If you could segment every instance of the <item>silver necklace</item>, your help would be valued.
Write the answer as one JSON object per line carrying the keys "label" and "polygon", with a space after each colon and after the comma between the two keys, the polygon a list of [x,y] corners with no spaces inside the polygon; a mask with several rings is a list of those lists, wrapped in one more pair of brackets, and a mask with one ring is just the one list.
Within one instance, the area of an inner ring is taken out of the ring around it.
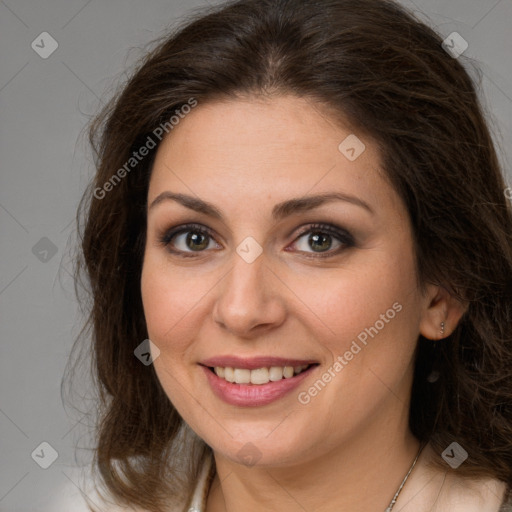
{"label": "silver necklace", "polygon": [[425,445],[421,445],[419,450],[413,462],[401,484],[399,487],[390,503],[384,512],[391,512],[397,500],[399,495],[407,480],[412,471],[415,466],[418,459]]}

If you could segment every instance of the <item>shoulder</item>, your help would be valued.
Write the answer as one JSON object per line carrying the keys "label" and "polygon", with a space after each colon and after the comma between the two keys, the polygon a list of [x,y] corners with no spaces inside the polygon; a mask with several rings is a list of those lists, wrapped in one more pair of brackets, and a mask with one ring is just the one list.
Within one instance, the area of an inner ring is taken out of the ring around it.
{"label": "shoulder", "polygon": [[512,508],[506,506],[508,490],[505,482],[491,477],[474,477],[462,476],[461,472],[446,466],[446,470],[433,462],[440,457],[428,444],[421,456],[421,461],[412,477],[411,481],[401,495],[402,512],[417,512],[421,511],[438,512],[512,512]]}
{"label": "shoulder", "polygon": [[474,478],[460,477],[454,473],[447,476],[443,494],[445,498],[444,501],[449,508],[454,512],[505,512],[502,507],[506,499],[507,491],[507,487],[504,482],[490,478]]}

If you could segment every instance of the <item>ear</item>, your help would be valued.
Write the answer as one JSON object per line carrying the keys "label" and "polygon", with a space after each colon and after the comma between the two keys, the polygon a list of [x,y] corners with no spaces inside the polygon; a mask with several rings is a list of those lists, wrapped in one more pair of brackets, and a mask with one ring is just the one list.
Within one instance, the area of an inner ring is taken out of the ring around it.
{"label": "ear", "polygon": [[[424,298],[424,305],[421,316],[420,323],[420,331],[421,335],[428,339],[435,340],[443,339],[453,333],[457,326],[461,318],[469,306],[462,303],[448,292],[444,287],[436,285],[428,285]],[[442,327],[444,322],[444,330]]]}

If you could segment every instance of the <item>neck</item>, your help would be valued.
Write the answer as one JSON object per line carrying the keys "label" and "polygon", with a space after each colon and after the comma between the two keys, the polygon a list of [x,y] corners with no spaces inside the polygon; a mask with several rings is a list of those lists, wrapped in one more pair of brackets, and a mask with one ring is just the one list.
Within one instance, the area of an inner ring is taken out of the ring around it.
{"label": "neck", "polygon": [[[261,466],[245,467],[215,453],[216,473],[208,498],[206,512],[225,512],[239,509],[239,504],[243,503],[245,512],[255,512],[263,510],[284,512],[300,510],[314,510],[320,512],[335,512],[357,510],[361,512],[383,512],[389,504],[417,454],[420,444],[406,428],[402,430],[390,427],[386,429],[370,429],[365,433],[360,432],[338,449],[328,449],[317,456],[299,464],[283,466]],[[391,432],[402,433],[392,437]]]}

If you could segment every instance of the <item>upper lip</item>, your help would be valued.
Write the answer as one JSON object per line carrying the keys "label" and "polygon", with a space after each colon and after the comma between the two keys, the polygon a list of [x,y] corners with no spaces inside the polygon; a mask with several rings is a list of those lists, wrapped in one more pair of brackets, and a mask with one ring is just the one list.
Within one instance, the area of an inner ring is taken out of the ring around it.
{"label": "upper lip", "polygon": [[299,359],[265,356],[261,356],[246,358],[230,355],[224,356],[217,356],[203,360],[199,364],[209,367],[227,367],[243,369],[256,369],[275,366],[279,367],[290,366],[299,366],[312,364],[316,364],[319,362],[311,359]]}

